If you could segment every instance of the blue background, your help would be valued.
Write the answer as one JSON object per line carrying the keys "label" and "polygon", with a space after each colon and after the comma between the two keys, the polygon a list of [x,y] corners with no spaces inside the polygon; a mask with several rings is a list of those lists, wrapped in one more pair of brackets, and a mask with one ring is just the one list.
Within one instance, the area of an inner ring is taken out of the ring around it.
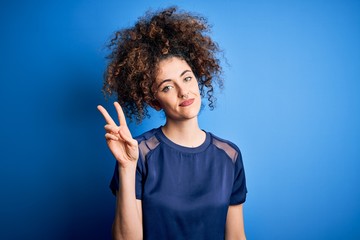
{"label": "blue background", "polygon": [[[106,64],[104,45],[114,31],[131,25],[148,9],[157,9],[175,4],[185,9],[203,14],[213,26],[213,37],[224,51],[227,62],[223,61],[226,82],[224,90],[217,94],[218,99],[216,111],[205,109],[200,116],[201,127],[238,144],[242,150],[247,177],[249,194],[244,209],[245,226],[248,239],[360,239],[360,13],[360,2],[347,0],[327,1],[207,1],[144,1],[27,1],[15,0],[0,2],[0,20],[1,24],[0,49],[1,158],[0,172],[0,239],[110,239],[110,231],[114,213],[115,200],[107,187],[113,171],[114,161],[104,141],[103,119],[96,109],[97,104],[103,104],[114,114],[111,100],[106,103],[101,92],[103,72]],[[164,123],[163,114],[156,114],[140,126],[130,125],[135,135]]]}

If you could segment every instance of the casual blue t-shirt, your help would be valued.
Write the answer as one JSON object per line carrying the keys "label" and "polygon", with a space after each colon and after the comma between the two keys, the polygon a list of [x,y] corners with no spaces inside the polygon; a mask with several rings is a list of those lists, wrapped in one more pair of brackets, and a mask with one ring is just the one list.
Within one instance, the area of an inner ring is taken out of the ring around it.
{"label": "casual blue t-shirt", "polygon": [[[137,165],[136,180],[136,198],[142,200],[143,226],[144,239],[156,240],[171,239],[217,240],[224,239],[226,218],[229,205],[235,205],[245,202],[247,190],[241,152],[235,144],[217,137],[206,131],[206,141],[201,145],[194,148],[184,147],[176,144],[167,138],[159,127],[137,137],[140,154]],[[119,186],[118,170],[116,165],[113,177],[110,186],[114,194]]]}

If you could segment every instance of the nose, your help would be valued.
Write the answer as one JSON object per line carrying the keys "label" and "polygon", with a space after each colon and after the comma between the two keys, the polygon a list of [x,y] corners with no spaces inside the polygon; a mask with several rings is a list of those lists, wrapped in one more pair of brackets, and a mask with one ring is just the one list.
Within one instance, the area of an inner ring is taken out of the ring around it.
{"label": "nose", "polygon": [[179,86],[178,89],[179,97],[183,99],[187,99],[189,96],[189,90],[187,86],[183,85],[181,86]]}

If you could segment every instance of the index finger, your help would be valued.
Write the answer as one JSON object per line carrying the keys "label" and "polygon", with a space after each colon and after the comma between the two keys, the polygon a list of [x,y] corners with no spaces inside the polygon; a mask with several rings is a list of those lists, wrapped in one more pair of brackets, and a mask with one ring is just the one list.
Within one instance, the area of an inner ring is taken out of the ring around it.
{"label": "index finger", "polygon": [[118,114],[118,118],[119,120],[120,126],[125,126],[127,125],[125,116],[123,111],[119,103],[118,102],[114,102],[114,105]]}
{"label": "index finger", "polygon": [[100,105],[98,105],[97,108],[101,113],[105,119],[106,122],[111,125],[116,125],[116,124],[109,114],[105,108]]}

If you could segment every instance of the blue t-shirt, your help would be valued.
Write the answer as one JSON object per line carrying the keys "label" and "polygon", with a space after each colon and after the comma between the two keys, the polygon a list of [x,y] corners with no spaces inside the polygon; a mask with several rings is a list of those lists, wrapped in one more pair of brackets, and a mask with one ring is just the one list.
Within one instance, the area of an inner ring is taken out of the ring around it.
{"label": "blue t-shirt", "polygon": [[[142,200],[143,224],[144,239],[156,240],[169,239],[219,240],[224,239],[226,218],[229,205],[235,205],[245,202],[247,192],[244,169],[240,150],[235,144],[217,137],[206,131],[206,141],[201,145],[194,148],[184,147],[176,144],[167,138],[159,127],[137,137],[140,154],[137,165],[136,180],[136,198]],[[119,186],[118,170],[116,165],[113,177],[110,186],[114,194]]]}

